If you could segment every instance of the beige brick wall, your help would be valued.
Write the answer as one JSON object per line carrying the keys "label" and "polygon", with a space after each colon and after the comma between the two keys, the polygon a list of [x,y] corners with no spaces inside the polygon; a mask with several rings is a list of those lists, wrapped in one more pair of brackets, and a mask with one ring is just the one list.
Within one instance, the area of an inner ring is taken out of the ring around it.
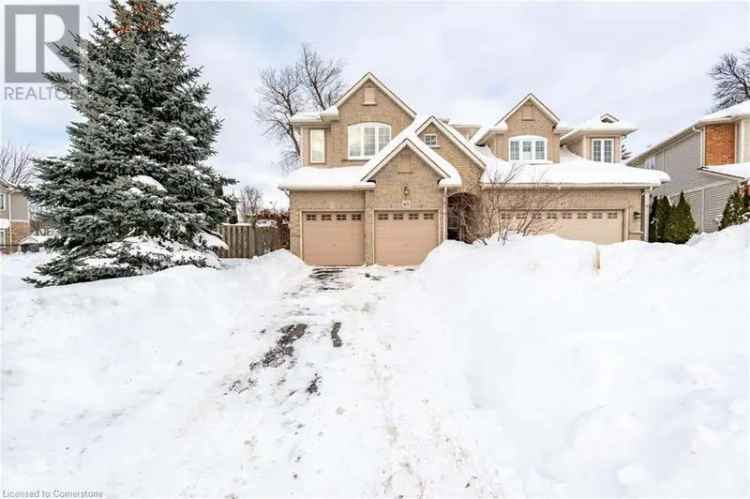
{"label": "beige brick wall", "polygon": [[[406,111],[401,108],[376,86],[366,83],[343,103],[339,107],[339,119],[330,123],[326,130],[326,163],[309,164],[309,129],[323,128],[319,126],[311,126],[302,128],[303,141],[302,152],[303,165],[320,167],[325,166],[351,166],[365,163],[364,161],[348,159],[348,126],[355,124],[369,122],[385,123],[391,126],[391,136],[394,137],[410,124],[413,120]],[[375,105],[364,104],[364,93],[367,86],[372,86],[375,94]]]}
{"label": "beige brick wall", "polygon": [[735,162],[735,123],[728,123],[726,124],[720,124],[706,125],[705,130],[705,165],[712,165],[731,164]]}
{"label": "beige brick wall", "polygon": [[434,148],[435,151],[453,165],[458,171],[461,177],[463,184],[460,191],[479,194],[479,181],[483,171],[464,151],[457,146],[441,131],[435,125],[430,125],[422,132],[420,139],[426,134],[436,134],[438,141],[438,147]]}
{"label": "beige brick wall", "polygon": [[[560,139],[558,135],[554,133],[554,122],[547,117],[533,102],[528,101],[512,114],[505,119],[509,129],[504,134],[496,136],[494,151],[498,157],[507,161],[509,157],[508,150],[508,142],[512,137],[522,135],[534,135],[543,137],[547,139],[548,155],[548,160],[555,162],[559,162],[559,155]],[[524,119],[527,117],[531,119]]]}

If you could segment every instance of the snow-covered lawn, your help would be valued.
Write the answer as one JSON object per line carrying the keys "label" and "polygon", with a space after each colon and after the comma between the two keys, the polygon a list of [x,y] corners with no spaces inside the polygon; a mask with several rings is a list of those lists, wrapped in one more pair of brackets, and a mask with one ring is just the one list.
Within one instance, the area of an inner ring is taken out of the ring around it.
{"label": "snow-covered lawn", "polygon": [[[178,268],[148,276],[37,290],[18,282],[44,254],[2,258],[3,365],[3,489],[96,489],[113,496],[313,496],[664,497],[727,497],[748,495],[748,324],[750,305],[750,224],[699,238],[685,246],[626,243],[603,247],[547,236],[480,248],[446,242],[417,270],[371,267],[330,271],[312,270],[284,251],[247,262],[229,261],[225,270]],[[332,329],[343,343],[335,347]]]}

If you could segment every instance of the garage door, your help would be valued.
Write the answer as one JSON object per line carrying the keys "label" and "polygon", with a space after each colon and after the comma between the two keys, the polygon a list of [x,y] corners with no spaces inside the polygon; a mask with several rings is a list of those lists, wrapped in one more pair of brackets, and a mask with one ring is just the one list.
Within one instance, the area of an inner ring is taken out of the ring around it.
{"label": "garage door", "polygon": [[429,252],[438,244],[438,227],[437,212],[433,211],[375,211],[375,262],[384,265],[415,265],[421,263]]}
{"label": "garage door", "polygon": [[[527,215],[538,220],[529,222],[530,232],[551,233],[567,239],[591,241],[600,244],[608,244],[623,241],[623,223],[624,219],[622,210],[563,210],[559,211],[546,211]],[[526,217],[527,213],[515,213],[507,212],[502,214],[501,218],[506,220]]]}
{"label": "garage door", "polygon": [[303,216],[302,237],[302,248],[303,258],[306,263],[313,265],[348,266],[364,264],[364,217],[362,212],[304,212]]}
{"label": "garage door", "polygon": [[623,241],[623,212],[619,210],[606,211],[602,210],[567,210],[558,212],[548,212],[543,214],[544,218],[555,217],[549,221],[554,223],[550,231],[564,238],[570,239],[591,241],[601,245]]}

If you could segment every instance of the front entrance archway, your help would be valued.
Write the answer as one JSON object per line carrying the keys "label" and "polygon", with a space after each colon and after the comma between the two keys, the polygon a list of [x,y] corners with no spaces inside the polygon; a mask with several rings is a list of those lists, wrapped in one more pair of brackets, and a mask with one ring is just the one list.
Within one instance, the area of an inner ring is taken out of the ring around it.
{"label": "front entrance archway", "polygon": [[477,230],[478,222],[477,218],[478,206],[478,197],[472,194],[464,192],[452,194],[448,199],[448,239],[462,241],[468,243],[473,242],[477,237]]}

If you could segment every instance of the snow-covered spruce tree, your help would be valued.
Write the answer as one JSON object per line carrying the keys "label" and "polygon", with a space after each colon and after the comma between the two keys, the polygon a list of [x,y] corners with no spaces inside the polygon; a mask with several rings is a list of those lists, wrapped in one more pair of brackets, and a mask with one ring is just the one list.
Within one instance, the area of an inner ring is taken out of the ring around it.
{"label": "snow-covered spruce tree", "polygon": [[154,0],[129,0],[125,3],[112,0],[113,19],[102,17],[94,23],[90,40],[76,38],[74,46],[60,47],[61,54],[80,71],[80,81],[69,80],[53,73],[46,75],[56,88],[68,95],[83,119],[68,125],[70,144],[67,155],[36,161],[41,183],[29,191],[30,200],[38,204],[58,232],[46,245],[55,252],[52,261],[37,268],[38,277],[27,278],[38,286],[55,285],[142,274],[184,264],[219,266],[212,248],[224,243],[211,231],[233,211],[233,198],[223,195],[223,186],[235,182],[219,175],[203,162],[214,153],[212,146],[222,124],[205,104],[210,86],[198,82],[202,70],[186,65],[186,37],[166,30],[175,5],[162,5]]}
{"label": "snow-covered spruce tree", "polygon": [[678,244],[682,244],[688,241],[697,231],[696,225],[691,212],[690,206],[682,192],[678,203],[672,210],[665,231],[665,237],[666,241]]}
{"label": "snow-covered spruce tree", "polygon": [[658,228],[657,209],[659,202],[659,197],[655,197],[652,201],[650,205],[649,218],[649,227],[648,242],[658,242]]}
{"label": "snow-covered spruce tree", "polygon": [[657,197],[655,212],[655,242],[669,242],[666,238],[666,230],[673,210],[667,196]]}
{"label": "snow-covered spruce tree", "polygon": [[738,189],[729,197],[725,206],[719,228],[720,230],[730,226],[744,223],[750,220],[750,196],[742,192],[742,190]]}

